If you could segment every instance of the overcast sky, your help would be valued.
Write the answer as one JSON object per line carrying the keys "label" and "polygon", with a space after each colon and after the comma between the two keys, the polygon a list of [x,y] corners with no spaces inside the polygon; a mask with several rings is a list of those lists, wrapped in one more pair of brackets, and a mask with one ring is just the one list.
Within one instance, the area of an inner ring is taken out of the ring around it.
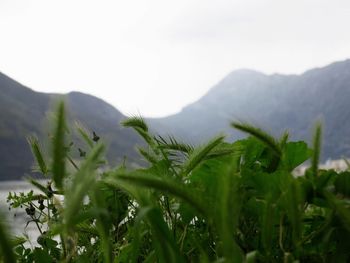
{"label": "overcast sky", "polygon": [[238,68],[249,68],[268,73],[300,73],[312,67],[323,66],[334,61],[350,58],[350,0],[344,0],[172,0],[115,0],[111,1],[67,0],[52,1],[48,0],[0,0],[0,71],[37,91],[56,92],[82,91],[99,97],[107,101],[126,114],[138,113],[144,116],[162,116],[177,112],[184,106],[200,97],[228,73]]}

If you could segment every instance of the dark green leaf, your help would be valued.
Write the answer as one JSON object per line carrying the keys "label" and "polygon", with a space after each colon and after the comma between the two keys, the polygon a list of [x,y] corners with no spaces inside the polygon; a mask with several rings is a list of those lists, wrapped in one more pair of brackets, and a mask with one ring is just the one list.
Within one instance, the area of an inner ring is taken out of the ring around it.
{"label": "dark green leaf", "polygon": [[57,188],[62,190],[63,185],[63,181],[65,174],[65,161],[66,157],[65,136],[65,131],[66,127],[65,120],[65,114],[64,103],[60,102],[58,106],[57,115],[57,120],[54,134],[53,143],[53,160],[52,167],[53,179]]}
{"label": "dark green leaf", "polygon": [[283,150],[284,158],[284,163],[286,167],[289,171],[291,171],[298,166],[304,162],[311,156],[311,152],[308,148],[306,143],[301,141],[297,142],[290,142],[286,144]]}

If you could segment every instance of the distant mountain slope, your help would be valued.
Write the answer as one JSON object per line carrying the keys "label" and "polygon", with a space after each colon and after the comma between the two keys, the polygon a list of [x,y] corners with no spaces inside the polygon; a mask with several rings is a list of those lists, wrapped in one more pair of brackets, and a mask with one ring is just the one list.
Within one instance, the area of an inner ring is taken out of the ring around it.
{"label": "distant mountain slope", "polygon": [[310,70],[301,75],[266,75],[252,70],[242,70],[234,71],[212,88],[209,92],[196,102],[186,107],[179,113],[165,118],[148,120],[156,130],[163,130],[193,142],[198,142],[222,131],[228,134],[233,138],[241,138],[242,134],[229,127],[230,121],[237,120],[248,121],[268,130],[277,136],[281,134],[283,130],[288,129],[294,139],[310,139],[315,119],[321,119],[325,122],[323,153],[324,158],[339,158],[343,155],[350,156],[350,60],[340,62],[334,63],[326,67]]}
{"label": "distant mountain slope", "polygon": [[[0,180],[13,180],[18,179],[29,173],[33,162],[33,158],[26,139],[28,135],[34,134],[43,140],[47,140],[49,131],[47,126],[48,120],[47,114],[51,109],[59,95],[35,92],[6,76],[0,73]],[[128,160],[132,162],[138,159],[134,147],[136,143],[140,141],[136,134],[129,129],[120,128],[120,122],[124,117],[120,112],[110,105],[103,101],[95,97],[81,93],[73,92],[68,94],[64,97],[67,103],[70,122],[78,121],[91,131],[94,131],[109,145],[108,156],[110,163],[114,164],[118,161],[121,161],[124,155],[128,156]],[[74,156],[78,153],[72,153]]]}
{"label": "distant mountain slope", "polygon": [[[228,134],[230,139],[242,138],[244,135],[232,129],[229,124],[233,120],[239,120],[248,121],[270,131],[277,137],[287,128],[290,132],[293,139],[310,139],[315,119],[321,119],[325,122],[323,153],[324,159],[328,158],[337,159],[344,155],[350,157],[350,59],[321,68],[310,70],[300,75],[267,75],[251,70],[242,70],[234,71],[216,85],[206,94],[196,102],[184,108],[180,113],[164,118],[147,120],[152,129],[162,134],[172,134],[194,143],[200,142],[220,132]],[[44,139],[48,138],[47,119],[47,113],[57,99],[58,95],[35,92],[10,78],[0,73],[0,180],[14,180],[20,178],[29,171],[33,161],[32,155],[26,141],[26,135],[35,134]],[[120,112],[110,105],[95,97],[73,91],[65,96],[70,114],[69,118],[71,123],[75,120],[79,121],[91,131],[95,131],[109,144],[108,157],[112,165],[122,159],[125,154],[130,162],[139,160],[134,148],[136,143],[141,143],[139,137],[131,130],[121,128],[119,124],[124,117]]]}

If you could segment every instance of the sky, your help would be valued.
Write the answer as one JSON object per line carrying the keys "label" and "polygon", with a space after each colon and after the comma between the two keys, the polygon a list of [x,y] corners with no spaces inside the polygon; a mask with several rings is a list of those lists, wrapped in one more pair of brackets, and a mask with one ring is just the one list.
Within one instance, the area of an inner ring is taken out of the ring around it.
{"label": "sky", "polygon": [[0,71],[36,91],[62,93],[73,91],[80,91],[102,98],[127,115],[138,114],[147,117],[158,117],[176,113],[188,104],[198,99],[225,76],[236,69],[245,68],[257,70],[267,73],[299,74],[310,68],[323,66],[335,61],[350,58],[350,36],[348,29],[350,22],[350,0],[344,0],[151,0],[59,0],[0,0]]}

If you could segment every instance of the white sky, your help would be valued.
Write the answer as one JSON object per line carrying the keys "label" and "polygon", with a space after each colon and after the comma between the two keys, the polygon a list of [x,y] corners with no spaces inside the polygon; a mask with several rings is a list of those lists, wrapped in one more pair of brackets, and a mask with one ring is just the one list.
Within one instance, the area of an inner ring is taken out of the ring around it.
{"label": "white sky", "polygon": [[307,69],[350,57],[350,0],[344,0],[171,0],[116,0],[112,1],[102,0],[95,1],[83,0],[0,0],[0,71],[37,91],[58,92],[80,91],[100,97],[115,106],[125,114],[133,114],[138,113],[144,116],[162,116],[177,112],[187,104],[196,100],[228,73],[239,68],[250,68],[269,73],[300,73]]}

